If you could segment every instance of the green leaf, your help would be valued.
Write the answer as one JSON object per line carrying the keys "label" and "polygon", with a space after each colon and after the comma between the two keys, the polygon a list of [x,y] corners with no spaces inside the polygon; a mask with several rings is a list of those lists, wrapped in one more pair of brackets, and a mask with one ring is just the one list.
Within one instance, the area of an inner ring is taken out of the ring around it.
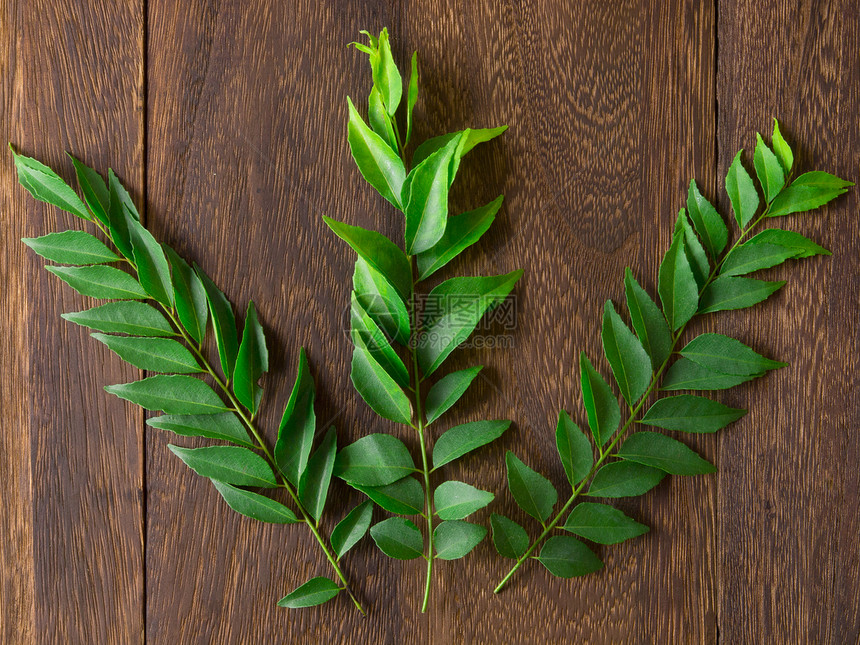
{"label": "green leaf", "polygon": [[699,290],[693,273],[686,255],[684,236],[676,234],[670,247],[661,263],[658,276],[658,292],[663,306],[663,310],[672,332],[676,331],[692,318],[696,311],[699,298]]}
{"label": "green leaf", "polygon": [[413,477],[409,476],[384,486],[366,486],[352,485],[358,490],[366,495],[374,502],[382,508],[392,513],[403,515],[410,515],[423,514],[425,503],[424,491],[420,482]]}
{"label": "green leaf", "polygon": [[855,185],[828,173],[818,171],[814,171],[803,174],[795,180],[775,198],[768,213],[768,217],[777,217],[799,212],[809,211],[819,207],[846,192],[848,187]]}
{"label": "green leaf", "polygon": [[563,578],[569,578],[583,576],[599,570],[603,567],[603,563],[586,545],[575,538],[566,536],[553,536],[546,541],[541,550],[540,555],[536,558],[552,575]]}
{"label": "green leaf", "polygon": [[502,556],[511,559],[517,559],[523,556],[527,550],[530,542],[527,533],[520,525],[506,517],[498,514],[493,513],[490,518],[491,524],[493,541],[497,551]]}
{"label": "green leaf", "polygon": [[121,358],[139,369],[156,372],[178,374],[199,373],[204,371],[189,350],[180,343],[175,340],[164,338],[153,338],[130,336],[113,336],[94,332],[91,336],[104,344]]}
{"label": "green leaf", "polygon": [[452,278],[440,284],[431,291],[425,304],[425,332],[419,339],[417,349],[418,360],[424,375],[428,376],[440,366],[452,351],[468,338],[486,311],[492,306],[504,300],[522,275],[522,269],[503,275],[488,277],[470,277]]}
{"label": "green leaf", "polygon": [[583,502],[577,505],[568,517],[563,528],[579,536],[600,544],[615,544],[641,535],[649,531],[649,527],[634,520],[619,510],[611,506],[598,503]]}
{"label": "green leaf", "polygon": [[65,183],[52,169],[36,160],[16,153],[10,144],[20,184],[37,200],[48,203],[85,220],[92,220],[85,205],[72,188]]}
{"label": "green leaf", "polygon": [[421,556],[423,551],[423,539],[420,531],[413,522],[404,518],[391,517],[373,526],[370,530],[371,537],[381,551],[390,557],[403,560],[413,559]]}
{"label": "green leaf", "polygon": [[301,475],[298,486],[298,494],[303,506],[317,522],[320,518],[327,498],[336,456],[336,435],[333,427],[328,431],[319,447],[310,457],[306,467]]}
{"label": "green leaf", "polygon": [[711,268],[706,252],[694,230],[690,224],[685,211],[682,207],[679,212],[676,222],[675,234],[681,232],[684,237],[684,244],[686,256],[698,288],[702,287],[710,276]]}
{"label": "green leaf", "polygon": [[348,46],[352,46],[356,49],[370,55],[374,54],[378,46],[378,39],[374,36],[365,30],[361,30],[360,33],[363,34],[368,38],[370,45],[366,45],[356,42],[349,43]]}
{"label": "green leaf", "polygon": [[758,375],[768,370],[785,367],[787,363],[778,362],[764,357],[739,341],[724,335],[712,333],[706,333],[698,336],[688,343],[679,353],[685,357],[713,371],[725,374],[746,375]]}
{"label": "green leaf", "polygon": [[745,247],[760,244],[764,244],[782,247],[792,249],[795,253],[792,257],[796,259],[810,257],[816,255],[831,255],[831,252],[800,234],[795,232],[773,228],[767,229],[754,236],[743,245]]}
{"label": "green leaf", "polygon": [[487,444],[498,438],[507,430],[511,422],[506,420],[485,421],[471,422],[453,427],[442,434],[436,441],[433,448],[432,458],[434,470],[459,458],[477,448]]}
{"label": "green leaf", "polygon": [[684,444],[663,434],[652,432],[637,432],[628,437],[617,452],[618,457],[625,460],[653,467],[675,475],[694,475],[715,472],[716,468]]}
{"label": "green leaf", "polygon": [[411,73],[407,92],[406,135],[403,143],[403,147],[407,146],[411,138],[413,121],[413,111],[416,103],[418,91],[418,82],[419,76],[418,69],[417,50],[412,54],[411,65]]}
{"label": "green leaf", "polygon": [[129,299],[138,300],[147,299],[148,295],[137,281],[129,274],[113,267],[101,265],[74,267],[46,266],[46,270],[54,274],[82,295],[100,299],[128,300]]}
{"label": "green leaf", "polygon": [[168,246],[164,245],[164,249],[172,269],[171,278],[174,294],[176,313],[183,327],[195,342],[200,344],[205,336],[208,318],[208,303],[204,286],[196,272]]}
{"label": "green leaf", "polygon": [[687,212],[694,228],[702,240],[704,246],[712,259],[716,259],[726,246],[728,238],[728,229],[722,217],[708,200],[702,196],[695,181],[691,179],[687,202]]}
{"label": "green leaf", "polygon": [[370,56],[374,86],[378,87],[389,115],[394,117],[402,96],[402,79],[392,56],[387,29],[383,28],[378,38],[374,53]]}
{"label": "green leaf", "polygon": [[299,608],[303,608],[320,605],[332,599],[337,596],[341,589],[335,582],[325,577],[315,577],[302,585],[289,594],[280,599],[277,604],[281,607],[294,609]]}
{"label": "green leaf", "polygon": [[566,411],[562,410],[559,414],[556,432],[556,444],[560,459],[570,484],[573,488],[588,475],[593,463],[593,457],[591,445],[586,436],[572,420]]}
{"label": "green leaf", "polygon": [[630,269],[626,267],[625,274],[625,289],[627,304],[633,327],[643,347],[651,359],[652,368],[657,369],[666,359],[670,353],[672,345],[671,333],[662,312],[648,294],[635,279]]}
{"label": "green leaf", "polygon": [[388,145],[384,139],[370,129],[359,114],[351,100],[347,98],[349,111],[348,134],[348,141],[352,155],[361,174],[384,198],[397,208],[402,210],[400,199],[402,188],[406,175],[402,160]]}
{"label": "green leaf", "polygon": [[331,545],[338,559],[351,549],[366,533],[370,525],[373,507],[371,501],[366,501],[356,507],[334,527],[331,533],[330,539]]}
{"label": "green leaf", "polygon": [[177,334],[163,315],[150,305],[136,301],[120,301],[109,303],[83,311],[60,314],[63,318],[80,325],[108,333],[122,333],[139,336],[158,337],[176,336]]}
{"label": "green leaf", "polygon": [[278,436],[274,450],[274,456],[277,466],[291,484],[297,485],[307,465],[315,433],[316,421],[314,410],[315,388],[304,348],[301,347],[296,379],[280,423]]}
{"label": "green leaf", "polygon": [[227,441],[248,447],[256,448],[247,431],[234,412],[223,412],[225,413],[198,415],[165,415],[147,418],[146,423],[153,428],[170,431],[181,436],[198,436],[213,439]]}
{"label": "green leaf", "polygon": [[451,261],[465,249],[475,243],[491,226],[502,203],[503,196],[500,196],[488,204],[477,209],[448,219],[444,234],[432,248],[418,254],[417,261],[419,275],[418,279],[423,280]]}
{"label": "green leaf", "polygon": [[114,173],[110,168],[108,174],[109,194],[108,227],[112,241],[124,257],[133,261],[133,246],[131,236],[131,227],[139,220],[139,216],[130,197]]}
{"label": "green leaf", "polygon": [[455,137],[444,147],[431,155],[412,170],[404,185],[409,187],[403,196],[402,201],[406,202],[404,212],[406,217],[405,236],[405,248],[407,255],[414,255],[432,248],[442,238],[447,224],[448,208],[449,171],[452,159],[460,140]]}
{"label": "green leaf", "polygon": [[432,154],[446,145],[454,138],[462,135],[461,142],[452,165],[450,182],[454,179],[461,159],[478,144],[489,141],[507,131],[507,126],[501,126],[496,128],[486,129],[468,129],[442,135],[429,139],[418,146],[413,155],[412,166],[416,166]]}
{"label": "green leaf", "polygon": [[386,278],[404,300],[408,300],[411,294],[411,263],[404,253],[391,240],[377,232],[345,224],[324,216],[324,221],[336,235],[345,241],[372,268]]}
{"label": "green leaf", "polygon": [[132,252],[140,283],[151,297],[169,309],[173,304],[173,291],[171,283],[170,270],[166,257],[162,248],[149,231],[142,226],[138,221],[130,220],[129,233],[132,244]]}
{"label": "green leaf", "polygon": [[598,470],[590,485],[586,495],[596,497],[616,498],[642,495],[652,489],[662,480],[665,475],[664,471],[636,463],[624,461],[616,461],[605,465]]}
{"label": "green leaf", "polygon": [[757,176],[764,193],[766,202],[770,203],[774,198],[782,189],[785,183],[785,174],[778,158],[770,148],[766,145],[761,136],[756,134],[757,142],[754,154],[754,165]]}
{"label": "green leaf", "polygon": [[743,375],[725,374],[713,371],[687,358],[681,358],[671,365],[664,378],[661,388],[663,390],[714,390],[727,389],[762,375],[763,374]]}
{"label": "green leaf", "polygon": [[526,465],[515,456],[513,452],[507,451],[506,456],[507,476],[509,488],[516,502],[525,512],[542,522],[548,519],[557,500],[557,492],[550,481]]}
{"label": "green leaf", "polygon": [[377,87],[374,85],[371,90],[368,101],[368,119],[370,126],[374,132],[380,136],[385,142],[395,153],[399,154],[395,133],[392,124],[391,119],[386,111],[382,97]]}
{"label": "green leaf", "polygon": [[786,260],[794,257],[796,253],[795,249],[764,243],[747,244],[736,247],[725,259],[720,272],[721,276],[736,276],[743,275],[780,264]]}
{"label": "green leaf", "polygon": [[580,352],[581,387],[583,395],[583,402],[586,410],[589,426],[597,446],[603,446],[617,428],[620,422],[620,410],[616,396],[603,378],[595,369],[584,352]]}
{"label": "green leaf", "polygon": [[402,298],[384,276],[372,267],[359,256],[356,260],[353,282],[356,298],[361,306],[379,327],[385,332],[386,336],[404,345],[408,343],[411,331],[408,311]]}
{"label": "green leaf", "polygon": [[204,272],[200,267],[195,264],[194,268],[204,288],[213,325],[220,362],[224,375],[228,382],[232,378],[238,353],[238,335],[235,318],[231,305],[224,294]]}
{"label": "green leaf", "polygon": [[474,487],[463,482],[453,480],[444,482],[437,487],[434,492],[434,505],[437,515],[443,520],[460,520],[485,507],[495,498],[494,494]]}
{"label": "green leaf", "polygon": [[840,178],[824,171],[811,171],[803,174],[792,182],[792,186],[802,186],[815,187],[825,189],[842,189],[850,187],[854,185],[854,183]]}
{"label": "green leaf", "polygon": [[77,265],[84,265],[103,264],[117,261],[121,259],[98,239],[88,233],[81,231],[68,230],[63,232],[53,233],[36,238],[22,238],[22,242],[39,255],[51,261],[62,264]]}
{"label": "green leaf", "polygon": [[258,382],[264,372],[268,371],[268,352],[263,328],[259,322],[253,302],[249,302],[243,332],[241,344],[238,351],[234,377],[233,390],[236,398],[255,416],[259,406],[261,390]]}
{"label": "green leaf", "polygon": [[499,136],[507,130],[508,126],[504,125],[495,128],[477,129],[468,128],[464,130],[452,163],[450,174],[449,184],[453,182],[458,171],[459,165],[463,157],[476,146],[481,143],[487,142]]}
{"label": "green leaf", "polygon": [[772,139],[773,148],[785,174],[789,174],[793,165],[793,153],[789,145],[781,134],[778,121],[774,117],[774,125]]}
{"label": "green leaf", "polygon": [[720,277],[715,280],[703,291],[700,304],[699,313],[710,313],[718,311],[739,309],[749,307],[765,300],[784,285],[785,281],[770,282],[740,277]]}
{"label": "green leaf", "polygon": [[426,425],[429,425],[454,405],[458,401],[468,388],[482,368],[482,366],[475,366],[446,375],[432,386],[426,397],[425,406]]}
{"label": "green leaf", "polygon": [[300,522],[294,512],[282,504],[274,500],[260,494],[238,488],[217,479],[211,479],[212,483],[224,499],[230,508],[240,514],[262,522],[281,524],[291,524]]}
{"label": "green leaf", "polygon": [[652,370],[650,358],[640,342],[625,324],[615,310],[610,300],[605,303],[602,330],[602,340],[604,351],[622,395],[629,405],[633,405],[644,393],[650,384]]}
{"label": "green leaf", "polygon": [[733,408],[707,398],[693,395],[679,395],[658,399],[638,422],[671,430],[700,433],[706,433],[715,432],[744,416],[748,411]]}
{"label": "green leaf", "polygon": [[778,217],[800,212],[810,211],[826,204],[842,194],[846,193],[848,189],[832,190],[811,186],[797,186],[793,185],[782,191],[774,200],[767,217]]}
{"label": "green leaf", "polygon": [[109,168],[109,189],[114,191],[117,199],[122,206],[122,210],[127,213],[134,220],[140,222],[140,215],[130,195],[114,173]]}
{"label": "green leaf", "polygon": [[400,439],[387,434],[375,433],[365,436],[341,450],[336,459],[334,475],[353,485],[366,486],[384,486],[404,478],[416,470],[413,460],[407,448]]}
{"label": "green leaf", "polygon": [[436,136],[422,142],[416,149],[413,154],[412,161],[413,168],[417,166],[430,156],[447,145],[451,141],[455,138],[460,137],[466,132],[463,130]]}
{"label": "green leaf", "polygon": [[377,325],[372,318],[361,306],[354,291],[351,300],[351,336],[357,348],[366,349],[372,357],[401,388],[408,388],[410,384],[410,376],[402,360],[396,353],[383,332]]}
{"label": "green leaf", "polygon": [[168,448],[198,475],[229,484],[241,486],[268,487],[277,487],[275,476],[270,467],[262,457],[246,448],[235,446],[210,446],[199,448],[184,448],[168,444]]}
{"label": "green leaf", "polygon": [[455,560],[463,557],[473,550],[486,536],[487,531],[485,527],[462,521],[443,521],[434,528],[434,534],[435,557],[444,560]]}
{"label": "green leaf", "polygon": [[148,410],[159,410],[169,414],[214,414],[229,410],[210,386],[200,379],[183,375],[155,375],[130,383],[107,386],[103,388],[108,392],[138,405]]}
{"label": "green leaf", "polygon": [[96,217],[100,221],[106,225],[109,223],[108,212],[110,205],[109,190],[103,178],[96,171],[84,164],[67,152],[74,165],[79,186],[84,196],[84,199],[90,210]]}
{"label": "green leaf", "polygon": [[735,218],[740,228],[744,229],[754,216],[759,207],[760,199],[752,179],[741,163],[741,157],[743,149],[736,155],[729,169],[725,182],[725,187],[730,199]]}
{"label": "green leaf", "polygon": [[376,360],[366,348],[356,346],[353,353],[350,377],[355,388],[365,402],[378,414],[384,418],[406,425],[411,423],[411,405],[407,396],[397,383]]}

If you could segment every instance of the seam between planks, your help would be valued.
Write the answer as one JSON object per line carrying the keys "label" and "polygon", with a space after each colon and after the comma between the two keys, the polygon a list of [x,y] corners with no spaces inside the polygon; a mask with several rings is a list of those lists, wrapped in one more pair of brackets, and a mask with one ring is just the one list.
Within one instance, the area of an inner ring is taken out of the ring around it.
{"label": "seam between planks", "polygon": [[[714,199],[716,204],[719,183],[720,129],[719,75],[720,29],[720,13],[719,0],[714,0],[713,27],[713,84],[714,128],[713,153],[714,157],[713,172]],[[714,594],[715,609],[714,614],[716,645],[719,645],[721,636],[721,597],[723,592],[722,565],[720,550],[717,546],[720,539],[722,526],[721,503],[721,486],[722,478],[720,470],[715,475],[715,486],[714,533],[713,540],[715,545],[714,556],[714,579],[716,587]],[[719,464],[723,462],[722,456],[723,434],[719,434],[717,438],[717,455],[719,459]]]}

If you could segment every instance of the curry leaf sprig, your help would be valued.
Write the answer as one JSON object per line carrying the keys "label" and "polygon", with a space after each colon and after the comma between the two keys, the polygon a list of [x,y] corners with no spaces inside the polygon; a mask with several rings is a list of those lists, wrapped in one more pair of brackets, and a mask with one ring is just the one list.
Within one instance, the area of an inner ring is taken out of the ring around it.
{"label": "curry leaf sprig", "polygon": [[762,301],[781,288],[785,281],[764,281],[745,276],[790,260],[831,253],[797,232],[768,227],[749,237],[760,225],[771,219],[818,208],[847,191],[852,184],[825,172],[806,172],[792,181],[793,153],[774,120],[771,149],[758,134],[753,163],[762,195],[741,162],[741,150],[730,165],[725,185],[740,234],[728,250],[729,231],[722,216],[691,181],[686,208],[679,212],[671,244],[660,265],[657,288],[663,311],[627,269],[623,280],[632,332],[609,300],[605,305],[601,333],[604,353],[624,403],[625,421],[616,394],[583,352],[580,356],[582,398],[594,446],[564,410],[559,413],[556,435],[558,453],[572,491],[556,513],[558,494],[552,483],[509,452],[506,458],[509,489],[515,501],[543,529],[533,541],[522,526],[497,513],[490,517],[495,547],[502,556],[517,560],[495,589],[498,593],[529,558],[537,559],[555,576],[568,578],[598,571],[604,564],[589,546],[575,536],[601,545],[615,544],[647,532],[649,528],[608,504],[578,500],[640,496],[656,486],[667,474],[692,475],[714,472],[715,467],[681,442],[663,433],[638,429],[644,426],[677,432],[712,433],[743,417],[747,410],[732,408],[709,398],[688,393],[663,395],[667,392],[725,390],[787,365],[764,357],[737,339],[715,333],[702,333],[681,347],[681,338],[694,315],[749,307]]}
{"label": "curry leaf sprig", "polygon": [[[519,271],[491,277],[455,277],[438,284],[423,298],[418,286],[480,238],[493,222],[503,197],[472,211],[448,218],[448,196],[463,157],[477,144],[493,139],[507,128],[469,129],[431,138],[415,148],[410,165],[405,152],[411,138],[418,83],[417,52],[413,54],[405,104],[405,133],[402,137],[397,115],[403,96],[403,81],[391,53],[387,30],[383,29],[378,38],[364,31],[370,43],[354,45],[369,56],[373,82],[368,103],[368,125],[348,98],[348,143],[361,175],[405,217],[403,249],[381,233],[324,218],[329,227],[357,252],[351,301],[352,383],[365,402],[380,416],[413,429],[421,452],[418,467],[404,442],[390,434],[378,433],[365,436],[339,452],[334,473],[393,515],[370,528],[371,537],[386,555],[400,559],[426,558],[427,568],[422,611],[427,611],[434,559],[449,560],[464,557],[485,537],[487,529],[463,519],[489,504],[495,495],[465,482],[451,480],[433,485],[430,477],[447,464],[501,436],[511,423],[506,420],[477,421],[451,427],[432,442],[428,430],[465,392],[481,369],[479,365],[447,374],[427,389],[429,377],[434,376],[450,354],[470,336],[487,311],[506,298],[523,272]],[[413,521],[400,516],[421,516],[426,526],[424,534]]]}
{"label": "curry leaf sprig", "polygon": [[[217,440],[219,444],[196,448],[168,445],[169,449],[196,473],[209,479],[231,509],[256,520],[276,524],[306,523],[335,572],[337,581],[322,576],[311,579],[280,600],[279,606],[295,608],[320,604],[345,591],[360,612],[365,613],[340,566],[340,558],[367,532],[371,519],[369,502],[358,507],[338,524],[327,542],[318,526],[327,499],[336,453],[336,436],[332,427],[312,453],[315,434],[314,388],[305,351],[301,349],[297,379],[283,415],[274,449],[270,448],[255,422],[263,394],[258,381],[268,369],[268,353],[264,332],[253,303],[249,304],[240,337],[233,310],[225,295],[198,266],[190,267],[171,247],[159,243],[142,224],[134,202],[111,170],[107,182],[95,171],[72,157],[83,199],[50,168],[13,150],[19,181],[33,196],[94,224],[113,248],[89,232],[68,230],[22,240],[39,255],[57,264],[45,268],[84,296],[109,302],[84,311],[62,314],[65,319],[97,331],[91,335],[136,368],[156,374],[131,383],[107,386],[106,391],[162,415],[146,419],[149,426],[182,435]],[[221,372],[206,358],[203,342],[210,328],[214,335]],[[288,505],[258,491],[285,491]],[[214,388],[199,376],[211,378]]]}

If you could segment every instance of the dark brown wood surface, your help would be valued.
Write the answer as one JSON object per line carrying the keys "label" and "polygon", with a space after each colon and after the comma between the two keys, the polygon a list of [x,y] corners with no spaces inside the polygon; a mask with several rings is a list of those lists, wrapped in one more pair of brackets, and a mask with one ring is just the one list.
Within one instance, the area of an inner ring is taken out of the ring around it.
{"label": "dark brown wood surface", "polygon": [[[451,359],[451,368],[480,362],[488,367],[449,421],[511,417],[516,425],[499,443],[451,466],[450,475],[498,492],[494,509],[524,521],[504,488],[504,451],[510,448],[561,486],[565,478],[554,454],[553,429],[559,407],[580,420],[578,351],[600,356],[598,319],[605,299],[622,300],[622,270],[628,265],[650,291],[691,176],[727,211],[722,179],[737,148],[753,149],[755,130],[769,133],[772,116],[778,116],[803,168],[820,168],[857,180],[860,145],[860,12],[853,1],[573,2],[526,0],[507,2],[91,2],[0,0],[0,125],[6,139],[72,178],[64,149],[103,171],[111,165],[130,188],[151,230],[208,271],[240,311],[253,298],[272,340],[262,424],[272,438],[304,345],[318,383],[318,418],[335,424],[343,444],[385,426],[351,390],[344,325],[353,256],[322,224],[321,214],[399,235],[400,217],[363,181],[351,161],[345,137],[345,95],[362,100],[370,86],[366,58],[345,46],[361,29],[390,29],[398,62],[419,50],[421,84],[416,115],[418,140],[451,129],[509,124],[505,137],[475,150],[464,164],[452,206],[463,211],[503,193],[506,202],[493,230],[445,274],[491,274],[523,267],[527,273],[516,289],[517,322],[512,349],[464,350]],[[16,181],[10,154],[0,164],[0,273],[3,285],[0,475],[0,642],[7,643],[843,643],[860,643],[860,390],[857,377],[860,238],[857,192],[786,224],[831,248],[834,254],[771,270],[790,284],[761,307],[701,319],[695,328],[732,334],[791,366],[718,397],[751,413],[726,431],[690,442],[721,469],[715,476],[668,479],[649,495],[619,504],[653,528],[645,537],[599,551],[607,566],[601,573],[573,581],[556,580],[538,565],[526,567],[501,596],[491,592],[507,568],[487,540],[466,559],[438,565],[430,613],[418,614],[424,566],[385,559],[367,539],[344,562],[372,614],[362,619],[344,598],[314,610],[286,611],[273,602],[308,577],[329,573],[312,539],[299,527],[264,526],[230,512],[213,489],[169,455],[166,436],[147,430],[140,409],[105,394],[101,387],[140,375],[59,315],[89,304],[50,276],[18,240],[79,223],[29,197]],[[360,497],[335,484],[329,517],[339,518]]]}

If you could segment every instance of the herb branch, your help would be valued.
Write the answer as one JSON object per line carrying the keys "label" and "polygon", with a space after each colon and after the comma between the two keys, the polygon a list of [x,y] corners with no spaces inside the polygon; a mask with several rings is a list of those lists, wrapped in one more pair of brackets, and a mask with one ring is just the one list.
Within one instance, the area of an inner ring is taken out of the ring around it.
{"label": "herb branch", "polygon": [[[485,537],[487,529],[463,519],[490,504],[495,495],[462,481],[446,481],[433,487],[431,475],[447,464],[499,437],[511,425],[508,420],[477,421],[449,428],[433,444],[427,429],[464,394],[481,369],[480,365],[445,375],[428,388],[424,386],[450,354],[471,335],[487,310],[504,301],[523,272],[489,277],[461,277],[448,279],[425,294],[419,290],[421,283],[478,240],[492,223],[501,205],[502,197],[475,210],[448,218],[448,195],[463,157],[477,144],[491,140],[507,128],[469,129],[432,138],[415,148],[410,169],[405,152],[412,135],[412,116],[418,90],[417,53],[412,55],[405,110],[405,137],[401,137],[397,116],[403,93],[403,81],[391,54],[387,29],[377,37],[363,31],[370,43],[353,45],[369,57],[373,81],[368,103],[368,125],[348,98],[348,140],[353,158],[365,179],[405,217],[403,249],[380,233],[325,218],[327,225],[357,252],[351,304],[351,336],[354,346],[350,378],[359,394],[378,415],[413,429],[420,449],[420,468],[403,442],[389,434],[369,434],[338,453],[335,474],[395,516],[375,524],[369,531],[377,546],[390,557],[406,560],[423,557],[427,563],[422,612],[429,607],[434,559],[452,560],[465,556]],[[423,536],[416,524],[402,515],[422,517],[426,526]]]}
{"label": "herb branch", "polygon": [[550,535],[557,528],[598,544],[614,544],[647,532],[649,528],[609,505],[591,502],[574,503],[582,496],[609,498],[638,496],[652,489],[668,474],[691,475],[715,472],[714,467],[684,444],[662,433],[639,431],[627,435],[636,423],[672,431],[714,433],[747,413],[695,394],[658,397],[640,418],[640,414],[655,392],[728,389],[786,365],[762,356],[739,341],[720,334],[703,333],[675,351],[693,315],[748,307],[763,301],[785,284],[741,277],[795,259],[831,253],[798,233],[770,227],[747,239],[767,219],[816,209],[847,191],[853,184],[822,171],[808,172],[790,182],[794,156],[775,119],[771,149],[758,134],[753,163],[764,200],[764,208],[754,182],[741,163],[742,150],[734,157],[725,184],[740,233],[727,252],[728,228],[714,207],[702,196],[694,180],[690,185],[686,209],[679,212],[672,243],[661,263],[658,282],[662,311],[627,269],[624,282],[628,309],[635,334],[621,319],[611,302],[606,303],[602,327],[603,350],[629,414],[622,425],[617,396],[583,353],[580,357],[582,395],[594,446],[564,411],[560,413],[556,433],[558,452],[572,490],[570,497],[553,516],[558,494],[551,482],[508,452],[507,463],[509,488],[517,504],[540,523],[543,530],[532,542],[522,526],[499,514],[490,517],[496,551],[516,562],[493,591],[500,592],[526,560],[537,559],[555,576],[566,578],[584,575],[602,569],[603,563],[586,543],[567,535]]}
{"label": "herb branch", "polygon": [[[199,448],[167,447],[197,474],[209,478],[226,503],[238,513],[263,522],[282,524],[306,524],[328,560],[339,583],[325,577],[315,577],[278,601],[282,607],[307,607],[330,600],[344,590],[360,613],[365,611],[351,588],[338,560],[365,534],[371,521],[369,504],[353,510],[335,529],[327,542],[318,525],[327,498],[336,451],[336,439],[333,427],[311,455],[315,435],[314,388],[304,350],[300,351],[299,374],[282,419],[274,452],[254,422],[263,396],[258,382],[269,366],[265,336],[253,303],[249,303],[242,335],[238,335],[234,313],[228,300],[199,266],[190,267],[171,247],[159,243],[141,223],[136,207],[112,170],[107,181],[92,169],[72,157],[83,199],[52,170],[34,159],[12,152],[20,183],[35,197],[92,223],[110,245],[84,231],[70,230],[22,240],[39,255],[60,265],[45,267],[83,295],[111,302],[62,317],[97,331],[91,335],[133,366],[157,374],[132,383],[109,386],[105,390],[145,408],[166,413],[146,420],[148,425],[184,436],[204,437],[221,443]],[[222,376],[203,352],[203,343],[210,327],[215,339]],[[284,489],[293,508],[253,489]],[[221,396],[203,380],[191,375],[210,377]]]}

